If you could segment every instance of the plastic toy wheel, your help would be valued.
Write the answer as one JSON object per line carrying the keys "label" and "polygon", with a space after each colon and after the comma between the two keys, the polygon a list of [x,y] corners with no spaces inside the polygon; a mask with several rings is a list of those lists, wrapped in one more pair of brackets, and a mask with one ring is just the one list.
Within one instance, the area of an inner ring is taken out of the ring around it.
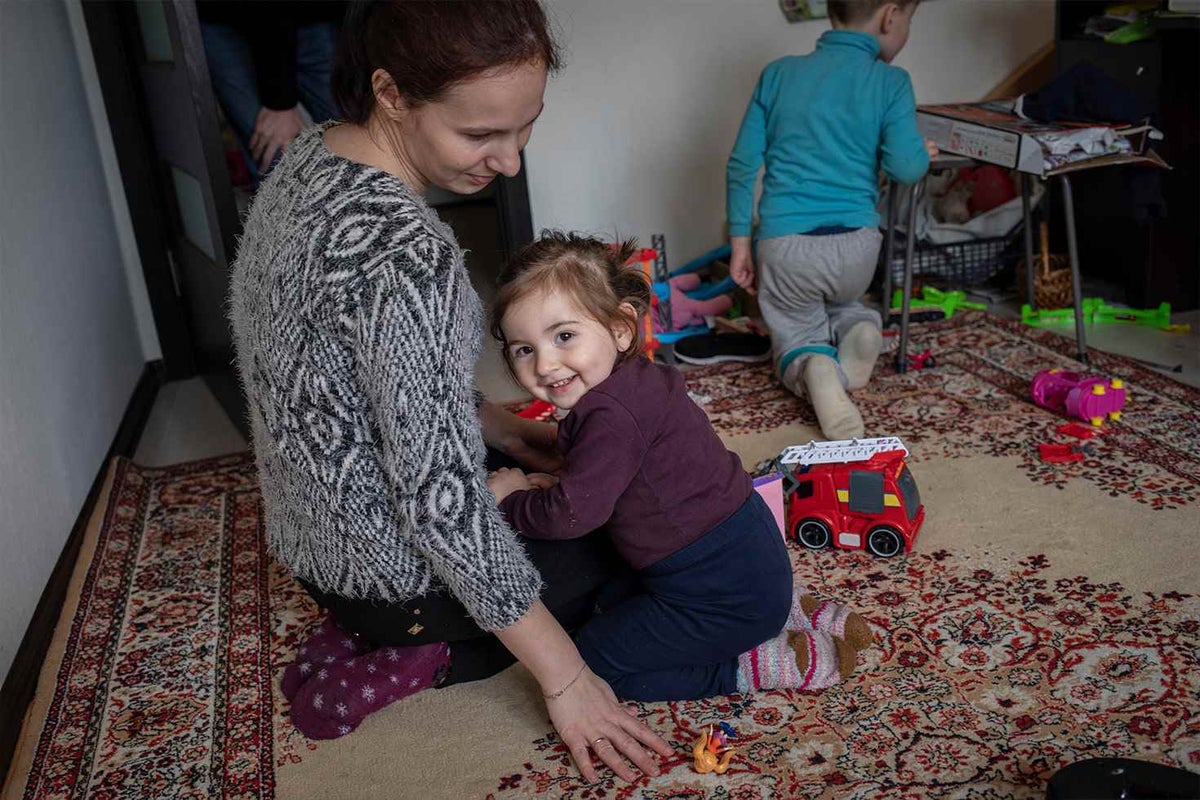
{"label": "plastic toy wheel", "polygon": [[806,518],[799,521],[795,526],[793,532],[794,538],[809,549],[819,550],[828,547],[832,539],[832,534],[828,525],[819,519],[811,518]]}
{"label": "plastic toy wheel", "polygon": [[890,527],[876,527],[869,532],[867,538],[867,548],[873,555],[883,558],[890,558],[899,554],[903,549],[903,539],[900,534]]}
{"label": "plastic toy wheel", "polygon": [[931,356],[925,360],[924,366],[927,368],[934,368],[938,365],[935,357]]}

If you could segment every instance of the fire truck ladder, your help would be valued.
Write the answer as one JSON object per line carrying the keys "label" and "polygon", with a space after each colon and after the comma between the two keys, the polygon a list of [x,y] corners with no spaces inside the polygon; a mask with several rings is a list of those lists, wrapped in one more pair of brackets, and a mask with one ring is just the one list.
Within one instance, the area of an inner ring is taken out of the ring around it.
{"label": "fire truck ladder", "polygon": [[908,450],[898,437],[879,437],[881,438],[843,440],[822,442],[812,441],[804,445],[797,445],[789,447],[782,452],[778,460],[781,466],[808,466],[827,463],[844,463],[868,460],[876,454],[883,452],[901,451],[907,456]]}
{"label": "fire truck ladder", "polygon": [[898,437],[880,437],[880,438],[841,440],[823,442],[811,441],[807,444],[791,446],[784,450],[776,460],[784,479],[784,493],[790,496],[800,484],[792,467],[798,466],[805,468],[815,464],[834,463],[845,463],[868,460],[877,453],[901,451],[907,456],[908,450]]}

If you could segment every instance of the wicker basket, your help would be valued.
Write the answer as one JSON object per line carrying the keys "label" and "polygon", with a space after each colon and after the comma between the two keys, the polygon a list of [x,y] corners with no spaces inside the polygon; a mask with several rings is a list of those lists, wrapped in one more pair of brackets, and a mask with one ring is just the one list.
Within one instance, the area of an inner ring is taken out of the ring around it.
{"label": "wicker basket", "polygon": [[[1049,250],[1047,223],[1042,222],[1040,227],[1041,253],[1036,263],[1034,275],[1034,286],[1037,308],[1042,309],[1056,309],[1073,305],[1073,291],[1072,274],[1067,257],[1060,254],[1050,255]],[[1018,272],[1020,277],[1028,267],[1022,259]]]}

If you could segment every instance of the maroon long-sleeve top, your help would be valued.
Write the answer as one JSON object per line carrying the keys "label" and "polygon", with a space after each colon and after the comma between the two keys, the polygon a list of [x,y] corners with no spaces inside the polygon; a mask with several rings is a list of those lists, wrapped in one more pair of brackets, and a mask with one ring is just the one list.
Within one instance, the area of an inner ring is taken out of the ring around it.
{"label": "maroon long-sleeve top", "polygon": [[499,505],[511,525],[529,538],[571,540],[605,525],[619,551],[635,569],[644,568],[692,543],[735,512],[747,499],[754,488],[738,457],[725,448],[702,411],[688,396],[685,383],[678,370],[639,357],[626,362],[595,388],[586,393],[559,426],[558,445],[565,461],[558,484],[550,489],[518,491],[507,496]]}

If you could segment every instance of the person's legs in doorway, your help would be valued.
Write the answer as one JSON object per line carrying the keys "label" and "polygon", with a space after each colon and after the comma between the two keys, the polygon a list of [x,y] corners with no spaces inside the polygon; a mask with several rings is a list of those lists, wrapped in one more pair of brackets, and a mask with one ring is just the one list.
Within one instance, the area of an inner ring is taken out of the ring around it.
{"label": "person's legs in doorway", "polygon": [[333,25],[326,23],[317,23],[298,27],[296,33],[297,38],[296,59],[296,83],[301,102],[315,124],[339,118],[339,114],[332,94],[331,83],[331,68],[336,40],[336,30]]}
{"label": "person's legs in doorway", "polygon": [[258,172],[249,148],[249,144],[261,102],[257,89],[256,75],[249,47],[241,33],[228,25],[201,22],[203,44],[212,87],[222,111],[233,131],[246,164],[257,187]]}

